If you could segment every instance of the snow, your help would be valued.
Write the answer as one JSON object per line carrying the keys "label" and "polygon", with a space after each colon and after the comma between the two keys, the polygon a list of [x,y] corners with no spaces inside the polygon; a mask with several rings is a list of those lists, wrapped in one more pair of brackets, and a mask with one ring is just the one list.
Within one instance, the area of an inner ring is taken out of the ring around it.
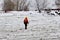
{"label": "snow", "polygon": [[[23,11],[21,12],[17,11],[19,12],[15,11],[10,11],[12,12],[4,13],[4,12],[0,14],[0,37],[1,39],[0,40],[21,40],[19,39],[24,40],[41,40],[39,39],[46,40],[59,40],[60,38],[59,39],[60,35],[60,21],[59,23],[60,19],[60,16],[57,16],[47,15],[47,13],[41,12],[43,13],[39,13],[36,11],[32,11],[34,12],[30,11],[25,12]],[[25,16],[27,16],[29,20],[28,29],[26,30],[24,29],[24,25],[23,21]],[[31,13],[31,14],[30,15],[30,13]]]}

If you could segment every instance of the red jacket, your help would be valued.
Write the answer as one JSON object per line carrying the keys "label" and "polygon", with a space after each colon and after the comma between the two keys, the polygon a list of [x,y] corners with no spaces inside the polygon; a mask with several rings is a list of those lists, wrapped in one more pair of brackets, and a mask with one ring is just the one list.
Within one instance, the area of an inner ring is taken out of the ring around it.
{"label": "red jacket", "polygon": [[24,24],[28,24],[28,19],[27,16],[24,20]]}

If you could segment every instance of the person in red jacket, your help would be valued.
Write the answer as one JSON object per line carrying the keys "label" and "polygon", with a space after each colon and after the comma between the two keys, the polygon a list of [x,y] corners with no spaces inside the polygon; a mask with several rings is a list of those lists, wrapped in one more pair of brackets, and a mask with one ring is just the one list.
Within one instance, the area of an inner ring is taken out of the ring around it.
{"label": "person in red jacket", "polygon": [[27,29],[27,25],[29,22],[28,23],[28,18],[26,16],[24,20],[25,29]]}

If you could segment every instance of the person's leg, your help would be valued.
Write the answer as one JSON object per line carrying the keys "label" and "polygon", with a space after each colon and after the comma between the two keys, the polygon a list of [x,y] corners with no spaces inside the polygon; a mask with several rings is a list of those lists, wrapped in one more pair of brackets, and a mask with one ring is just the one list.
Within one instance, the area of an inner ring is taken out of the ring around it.
{"label": "person's leg", "polygon": [[25,24],[25,29],[27,29],[27,24]]}

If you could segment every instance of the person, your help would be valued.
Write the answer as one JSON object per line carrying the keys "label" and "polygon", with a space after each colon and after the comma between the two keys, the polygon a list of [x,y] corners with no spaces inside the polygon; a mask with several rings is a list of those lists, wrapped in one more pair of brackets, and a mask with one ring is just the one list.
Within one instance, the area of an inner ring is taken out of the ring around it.
{"label": "person", "polygon": [[27,25],[29,22],[28,23],[28,18],[26,16],[24,20],[25,29],[27,29]]}

